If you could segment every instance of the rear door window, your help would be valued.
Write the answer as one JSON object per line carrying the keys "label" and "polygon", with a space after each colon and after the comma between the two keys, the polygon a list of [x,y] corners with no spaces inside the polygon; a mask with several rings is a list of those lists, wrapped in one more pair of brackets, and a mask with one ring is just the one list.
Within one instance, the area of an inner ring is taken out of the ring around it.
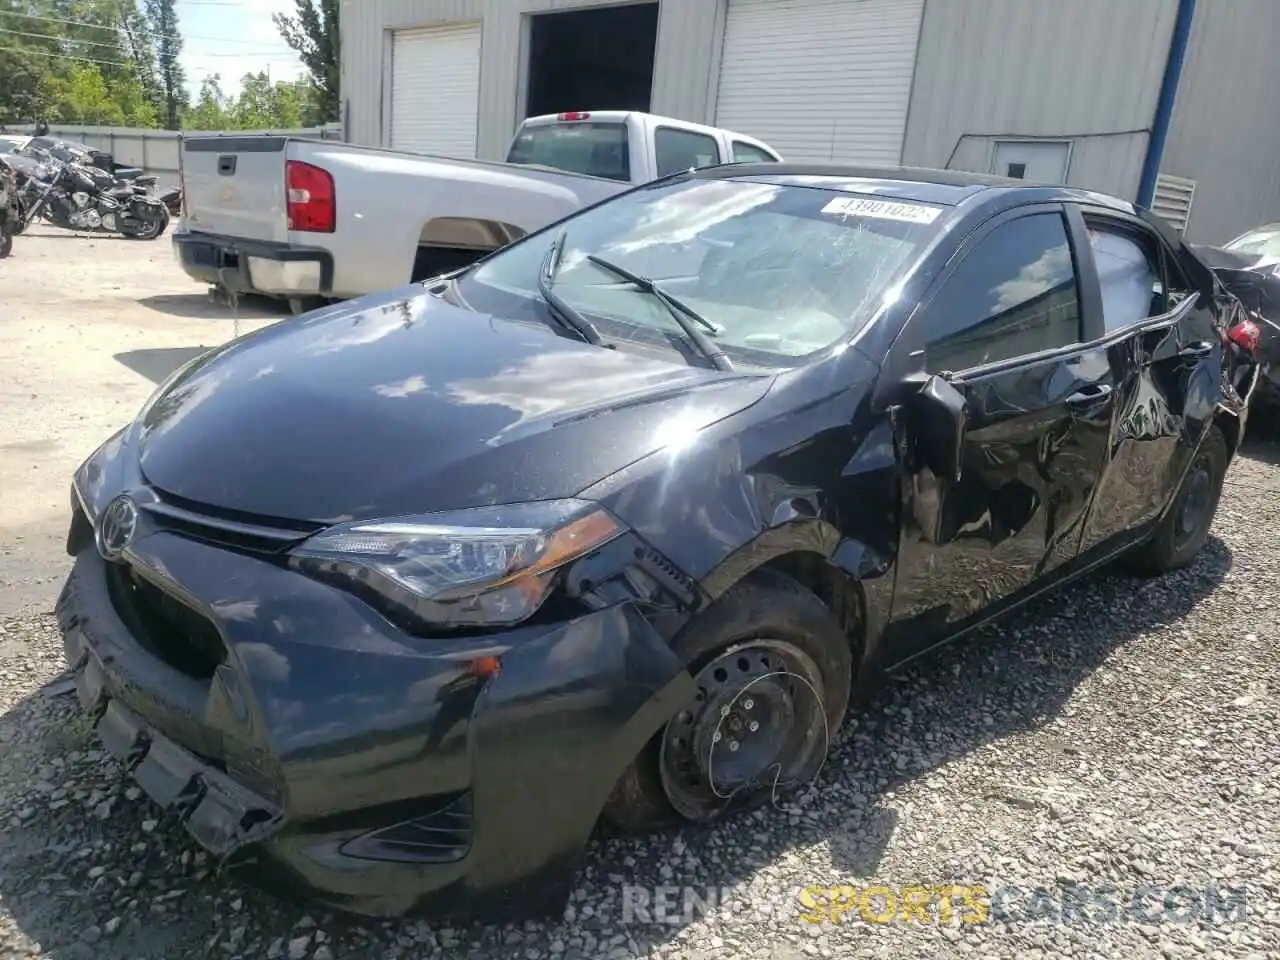
{"label": "rear door window", "polygon": [[713,166],[720,162],[718,146],[715,139],[708,135],[671,127],[658,127],[655,131],[655,157],[658,177],[668,176],[693,167]]}
{"label": "rear door window", "polygon": [[523,127],[512,144],[506,161],[511,163],[546,166],[570,172],[626,182],[630,180],[629,139],[626,124],[618,122],[567,121],[562,123],[546,124]]}
{"label": "rear door window", "polygon": [[1161,274],[1159,249],[1154,239],[1137,231],[1089,218],[1086,222],[1102,295],[1104,328],[1108,332],[1125,328],[1163,314],[1167,309],[1164,283]]}

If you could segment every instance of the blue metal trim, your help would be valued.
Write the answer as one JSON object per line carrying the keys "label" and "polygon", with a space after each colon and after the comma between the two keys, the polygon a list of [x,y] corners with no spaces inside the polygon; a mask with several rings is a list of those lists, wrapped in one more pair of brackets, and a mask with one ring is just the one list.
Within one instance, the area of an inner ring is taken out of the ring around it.
{"label": "blue metal trim", "polygon": [[1184,59],[1189,42],[1195,9],[1195,0],[1179,0],[1177,14],[1148,147],[1143,166],[1136,204],[1139,208],[1149,209],[1153,200],[1167,135],[1171,122]]}

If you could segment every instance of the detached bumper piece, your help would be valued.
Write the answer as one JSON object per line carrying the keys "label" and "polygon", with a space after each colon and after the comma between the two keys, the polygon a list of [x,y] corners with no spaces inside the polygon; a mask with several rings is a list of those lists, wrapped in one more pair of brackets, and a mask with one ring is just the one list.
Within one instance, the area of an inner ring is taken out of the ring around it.
{"label": "detached bumper piece", "polygon": [[76,675],[77,694],[83,707],[95,721],[95,731],[106,750],[122,762],[142,790],[160,807],[177,815],[196,841],[217,858],[225,859],[239,849],[267,838],[281,827],[283,818],[280,810],[154,729],[126,707],[105,695],[102,669],[93,653],[84,651]]}

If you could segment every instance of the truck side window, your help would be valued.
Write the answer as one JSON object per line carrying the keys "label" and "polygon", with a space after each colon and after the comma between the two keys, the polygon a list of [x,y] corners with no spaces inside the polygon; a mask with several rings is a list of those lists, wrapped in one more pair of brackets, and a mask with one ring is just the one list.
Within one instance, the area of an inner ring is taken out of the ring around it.
{"label": "truck side window", "polygon": [[658,177],[668,176],[693,167],[713,166],[719,163],[717,143],[711,136],[686,130],[660,126],[655,130],[654,139],[656,164]]}
{"label": "truck side window", "polygon": [[930,303],[923,318],[927,368],[930,372],[957,371],[1028,355],[1080,341],[1080,312],[1076,271],[1063,216],[1053,212],[1020,217],[997,226],[969,251]]}
{"label": "truck side window", "polygon": [[768,163],[777,162],[778,158],[756,146],[735,139],[731,144],[733,153],[732,162],[737,163]]}

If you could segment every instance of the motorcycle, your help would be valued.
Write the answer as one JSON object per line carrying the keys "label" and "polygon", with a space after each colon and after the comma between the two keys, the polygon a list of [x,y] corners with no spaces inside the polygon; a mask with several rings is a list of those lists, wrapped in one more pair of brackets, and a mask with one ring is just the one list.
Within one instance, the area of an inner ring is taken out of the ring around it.
{"label": "motorcycle", "polygon": [[15,171],[0,157],[0,259],[8,258],[12,250],[15,225],[22,221],[18,203],[19,190]]}
{"label": "motorcycle", "polygon": [[36,175],[29,179],[24,194],[25,222],[30,224],[37,216],[53,226],[78,231],[120,234],[129,239],[154,240],[161,236],[169,225],[170,215],[164,203],[139,192],[147,187],[122,182],[99,168],[76,163],[59,163],[51,158]]}

